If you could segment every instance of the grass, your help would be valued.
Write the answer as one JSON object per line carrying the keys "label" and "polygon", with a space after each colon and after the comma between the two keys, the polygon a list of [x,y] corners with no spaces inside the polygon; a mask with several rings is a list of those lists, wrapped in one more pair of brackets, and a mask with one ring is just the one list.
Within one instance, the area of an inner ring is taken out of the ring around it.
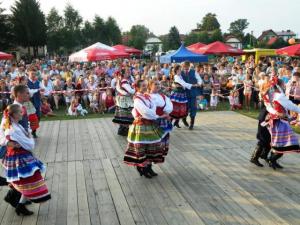
{"label": "grass", "polygon": [[62,106],[61,109],[52,111],[56,114],[56,115],[57,116],[49,117],[42,116],[41,121],[49,121],[62,120],[66,120],[83,119],[87,119],[100,118],[104,118],[111,117],[114,115],[110,113],[102,114],[98,113],[94,113],[90,112],[85,116],[71,116],[67,115],[66,108],[65,110]]}

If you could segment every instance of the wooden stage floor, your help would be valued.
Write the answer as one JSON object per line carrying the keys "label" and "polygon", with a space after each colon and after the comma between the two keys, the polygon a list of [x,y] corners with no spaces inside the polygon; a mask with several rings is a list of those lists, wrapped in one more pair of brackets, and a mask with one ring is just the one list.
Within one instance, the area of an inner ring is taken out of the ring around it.
{"label": "wooden stage floor", "polygon": [[257,121],[232,112],[208,112],[197,114],[197,125],[194,131],[190,131],[185,128],[177,129],[171,134],[171,142],[170,151],[165,163],[153,168],[159,173],[158,177],[150,180],[139,176],[135,169],[126,165],[122,162],[126,139],[116,135],[117,126],[113,125],[110,118],[85,120],[42,122],[39,132],[39,137],[35,153],[43,162],[47,163],[47,171],[46,175],[47,183],[52,194],[52,200],[42,205],[34,205],[28,206],[35,212],[34,216],[23,218],[16,215],[12,207],[2,200],[7,191],[6,187],[0,189],[0,225],[97,225],[166,224],[171,225],[226,224],[231,225],[244,224],[263,225],[286,224],[300,225],[300,156],[295,154],[286,156],[280,161],[285,168],[281,171],[274,171],[268,167],[258,168],[249,163],[250,153],[256,145],[255,137]]}

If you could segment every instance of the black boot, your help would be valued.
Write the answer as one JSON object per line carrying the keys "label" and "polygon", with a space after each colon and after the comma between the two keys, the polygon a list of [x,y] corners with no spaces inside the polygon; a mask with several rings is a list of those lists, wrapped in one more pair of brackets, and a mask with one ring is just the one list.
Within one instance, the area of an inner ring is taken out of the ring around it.
{"label": "black boot", "polygon": [[7,193],[4,199],[7,203],[8,203],[13,207],[15,208],[18,204],[21,197],[21,193],[14,189],[10,189]]}
{"label": "black boot", "polygon": [[175,120],[174,125],[175,127],[180,128],[181,128],[179,125],[179,120]]}
{"label": "black boot", "polygon": [[189,127],[189,125],[186,119],[186,117],[182,119],[183,122],[186,127]]}
{"label": "black boot", "polygon": [[148,168],[149,173],[152,177],[157,176],[159,175],[153,171],[152,168],[152,164],[149,164],[148,167]]}
{"label": "black boot", "polygon": [[2,177],[0,177],[0,186],[7,186],[8,184],[6,180],[6,178]]}
{"label": "black boot", "polygon": [[189,130],[193,130],[194,127],[195,117],[191,117],[191,123],[189,127]]}
{"label": "black boot", "polygon": [[34,138],[38,138],[37,133],[36,135],[36,130],[31,132],[33,133],[32,134]]}
{"label": "black boot", "polygon": [[29,216],[33,214],[33,212],[28,210],[25,206],[25,204],[23,204],[19,203],[16,207],[15,212],[16,210],[17,215]]}
{"label": "black boot", "polygon": [[252,163],[259,167],[263,167],[263,166],[259,161],[259,157],[260,157],[263,150],[261,146],[257,145],[255,149],[252,154],[250,161]]}
{"label": "black boot", "polygon": [[148,168],[149,167],[142,167],[138,166],[136,167],[138,172],[139,172],[140,176],[145,176],[147,178],[151,179],[152,177],[150,174],[150,172]]}
{"label": "black boot", "polygon": [[123,136],[127,136],[128,134],[128,128],[126,126],[120,125],[118,131],[118,135]]}
{"label": "black boot", "polygon": [[270,150],[271,149],[267,147],[263,147],[263,150],[261,154],[260,158],[266,161],[267,164],[269,164],[268,153],[269,155]]}
{"label": "black boot", "polygon": [[279,169],[283,169],[283,167],[276,161],[284,155],[282,154],[271,153],[271,155],[269,159],[269,166],[273,168],[274,170]]}

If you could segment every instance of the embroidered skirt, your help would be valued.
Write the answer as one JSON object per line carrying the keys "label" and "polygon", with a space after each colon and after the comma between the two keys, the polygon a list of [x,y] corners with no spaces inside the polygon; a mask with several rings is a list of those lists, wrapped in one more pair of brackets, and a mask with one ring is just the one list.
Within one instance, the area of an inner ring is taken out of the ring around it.
{"label": "embroidered skirt", "polygon": [[170,120],[165,119],[163,118],[159,118],[158,120],[157,118],[157,123],[160,128],[165,132],[163,133],[168,133],[172,131],[173,127],[173,126]]}
{"label": "embroidered skirt", "polygon": [[162,138],[163,138],[164,132],[160,129],[155,121],[150,121],[142,119],[136,119],[133,124],[129,127],[128,138],[127,137],[128,143],[124,158],[124,162],[129,165],[136,166],[144,166],[151,162],[160,163],[164,162],[164,149],[161,142]]}
{"label": "embroidered skirt", "polygon": [[279,153],[281,153],[300,152],[299,141],[298,143],[298,138],[295,134],[290,125],[287,121],[277,119],[273,121],[273,125],[268,129],[270,129],[271,137],[271,144],[274,151],[274,152]]}
{"label": "embroidered skirt", "polygon": [[13,149],[8,147],[7,152],[2,161],[2,164],[5,170],[7,182],[11,183],[16,190],[17,190],[30,200],[36,203],[43,202],[50,199],[51,197],[44,180],[40,174],[45,172],[45,168],[44,164],[32,155],[32,153],[23,149]]}
{"label": "embroidered skirt", "polygon": [[39,123],[38,116],[35,114],[30,114],[28,117],[30,124],[31,130],[34,131],[38,129],[39,127]]}
{"label": "embroidered skirt", "polygon": [[115,123],[123,125],[128,125],[132,124],[134,119],[132,113],[132,108],[123,108],[116,106],[115,111],[115,115],[112,121]]}

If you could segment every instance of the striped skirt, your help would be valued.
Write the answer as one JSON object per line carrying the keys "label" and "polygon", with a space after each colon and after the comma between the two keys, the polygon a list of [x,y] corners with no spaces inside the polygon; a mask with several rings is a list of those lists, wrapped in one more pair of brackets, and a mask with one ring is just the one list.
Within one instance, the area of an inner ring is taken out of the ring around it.
{"label": "striped skirt", "polygon": [[36,131],[39,127],[39,120],[37,115],[36,114],[32,114],[28,116],[29,122],[30,122],[30,126],[32,131]]}
{"label": "striped skirt", "polygon": [[162,139],[161,143],[163,148],[163,156],[166,157],[168,153],[169,149],[169,143],[170,135],[169,133]]}
{"label": "striped skirt", "polygon": [[43,202],[50,199],[51,197],[44,180],[40,174],[45,172],[45,168],[44,164],[32,155],[32,153],[23,149],[14,149],[8,147],[7,152],[2,161],[2,164],[5,170],[7,182],[11,183],[16,190],[17,190],[30,200],[36,203]]}
{"label": "striped skirt", "polygon": [[171,117],[175,119],[179,119],[187,117],[188,113],[187,103],[183,103],[173,102],[172,100],[173,106],[173,110],[170,114]]}
{"label": "striped skirt", "polygon": [[164,148],[161,142],[163,137],[164,133],[157,125],[154,121],[149,121],[142,119],[136,119],[133,124],[129,127],[128,138],[127,137],[128,143],[124,158],[124,162],[129,165],[136,166],[145,166],[149,163],[153,162],[154,163],[160,163],[164,162]]}
{"label": "striped skirt", "polygon": [[271,138],[271,144],[274,152],[279,153],[281,153],[300,152],[300,149],[298,139],[291,127],[288,121],[280,120],[274,120],[273,123],[272,127],[270,128]]}
{"label": "striped skirt", "polygon": [[172,122],[169,120],[163,118],[159,118],[158,120],[157,118],[157,123],[160,128],[166,133],[168,133],[172,131],[173,127]]}
{"label": "striped skirt", "polygon": [[132,124],[134,119],[132,115],[132,108],[122,108],[117,106],[115,110],[115,115],[112,121],[115,123],[123,125],[128,125]]}
{"label": "striped skirt", "polygon": [[21,178],[19,179],[21,180],[12,182],[11,184],[14,188],[28,199],[33,202],[36,203],[41,203],[51,199],[51,196],[49,192],[46,184],[43,177],[41,175],[40,171],[36,171],[33,176],[32,176],[25,178]]}

